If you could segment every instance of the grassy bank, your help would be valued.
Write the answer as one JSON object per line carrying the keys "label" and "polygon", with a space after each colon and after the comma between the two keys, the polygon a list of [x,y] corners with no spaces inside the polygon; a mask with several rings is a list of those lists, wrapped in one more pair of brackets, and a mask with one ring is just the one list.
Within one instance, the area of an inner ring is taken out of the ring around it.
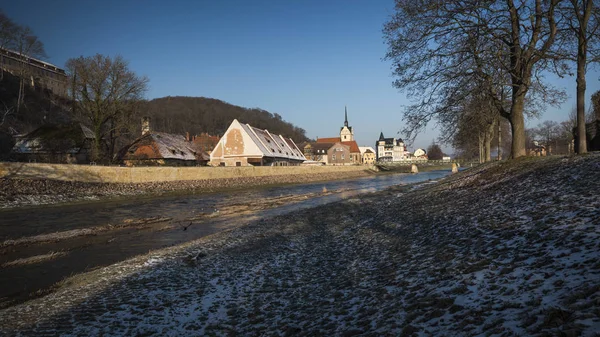
{"label": "grassy bank", "polygon": [[49,296],[0,311],[4,323],[0,329],[3,333],[97,335],[102,334],[293,335],[506,335],[591,335],[600,330],[600,231],[598,227],[600,216],[600,154],[560,158],[532,158],[483,165],[452,176],[436,184],[423,184],[413,188],[402,186],[328,205],[255,222],[187,244],[143,256],[80,276]]}

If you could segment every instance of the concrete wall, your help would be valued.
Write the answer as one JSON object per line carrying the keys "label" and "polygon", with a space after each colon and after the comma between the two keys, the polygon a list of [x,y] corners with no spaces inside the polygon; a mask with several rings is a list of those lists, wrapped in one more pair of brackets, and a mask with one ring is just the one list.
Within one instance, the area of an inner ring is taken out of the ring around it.
{"label": "concrete wall", "polygon": [[255,177],[300,174],[315,174],[354,171],[369,170],[371,166],[308,166],[256,167],[130,167],[54,164],[32,163],[18,163],[0,162],[0,178],[26,178],[49,179],[69,181],[96,182],[121,183],[134,183],[191,180],[213,179],[243,177]]}

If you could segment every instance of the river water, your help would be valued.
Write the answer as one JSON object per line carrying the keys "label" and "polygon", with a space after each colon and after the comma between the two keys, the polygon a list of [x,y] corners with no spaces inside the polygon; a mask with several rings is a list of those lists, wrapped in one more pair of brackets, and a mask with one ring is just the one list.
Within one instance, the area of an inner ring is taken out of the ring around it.
{"label": "river water", "polygon": [[[412,174],[378,175],[354,179],[213,193],[143,198],[117,201],[5,211],[0,211],[0,244],[6,240],[121,223],[141,218],[162,218],[168,220],[147,226],[143,228],[121,228],[59,241],[4,247],[0,255],[0,307],[8,305],[9,301],[21,301],[33,296],[33,292],[45,289],[69,275],[118,262],[139,254],[193,240],[256,219],[284,214],[293,211],[317,206],[355,196],[363,193],[379,191],[394,185],[415,183],[438,179],[450,174],[450,169]],[[36,263],[19,264],[8,266],[14,260],[47,254],[50,252],[63,252],[60,257]]]}

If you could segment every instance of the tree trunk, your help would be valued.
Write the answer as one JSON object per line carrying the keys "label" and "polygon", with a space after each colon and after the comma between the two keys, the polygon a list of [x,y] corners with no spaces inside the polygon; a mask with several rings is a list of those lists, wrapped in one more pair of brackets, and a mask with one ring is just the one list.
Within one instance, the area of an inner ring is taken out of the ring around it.
{"label": "tree trunk", "polygon": [[19,113],[21,105],[24,100],[24,79],[21,77],[19,80],[19,90],[17,100],[17,105],[16,109],[17,113]]}
{"label": "tree trunk", "polygon": [[484,148],[484,136],[483,138],[481,132],[479,132],[478,135],[478,139],[479,157],[479,163],[484,163],[485,159]]}
{"label": "tree trunk", "polygon": [[499,162],[500,161],[502,160],[502,154],[501,148],[502,150],[501,134],[502,134],[501,130],[502,128],[501,117],[498,117],[498,152],[497,157]]}
{"label": "tree trunk", "polygon": [[94,133],[95,137],[94,142],[93,141],[94,146],[92,150],[92,160],[95,161],[99,161],[101,158],[101,137],[102,135],[100,126],[96,125],[94,128]]}
{"label": "tree trunk", "polygon": [[577,122],[578,144],[576,144],[576,150],[578,154],[582,154],[587,153],[587,140],[585,120],[585,99],[586,83],[585,74],[586,52],[586,47],[584,42],[582,42],[580,36],[579,41],[577,63],[577,95],[576,93],[577,99],[576,103],[577,109]]}
{"label": "tree trunk", "polygon": [[493,137],[493,132],[495,123],[491,123],[487,128],[485,131],[484,143],[485,149],[485,162],[491,162],[491,145]]}
{"label": "tree trunk", "polygon": [[509,116],[509,120],[511,125],[512,136],[511,153],[511,158],[515,159],[519,157],[526,156],[526,150],[525,146],[526,140],[525,134],[524,111],[524,103],[525,93],[520,94],[516,93],[518,94],[513,95],[513,99],[511,108],[511,112]]}

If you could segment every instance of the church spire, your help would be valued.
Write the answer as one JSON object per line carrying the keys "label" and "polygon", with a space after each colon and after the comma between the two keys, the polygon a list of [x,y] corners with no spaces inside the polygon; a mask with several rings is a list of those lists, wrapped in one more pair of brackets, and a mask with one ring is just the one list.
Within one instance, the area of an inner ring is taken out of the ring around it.
{"label": "church spire", "polygon": [[347,112],[347,108],[345,105],[345,119],[344,126],[348,127],[348,123]]}

